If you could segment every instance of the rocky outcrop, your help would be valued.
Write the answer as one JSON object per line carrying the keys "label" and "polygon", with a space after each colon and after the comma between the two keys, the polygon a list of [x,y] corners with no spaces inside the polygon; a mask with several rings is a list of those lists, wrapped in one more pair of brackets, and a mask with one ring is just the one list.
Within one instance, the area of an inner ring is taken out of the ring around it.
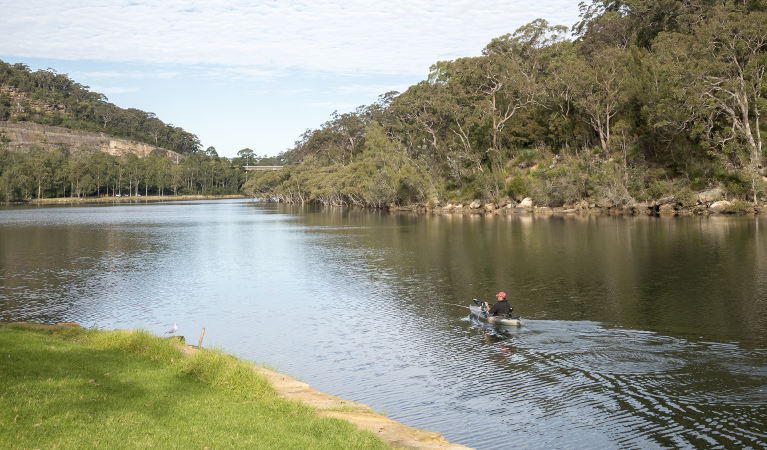
{"label": "rocky outcrop", "polygon": [[528,209],[533,208],[534,204],[532,199],[530,197],[526,197],[519,203],[517,207],[520,208],[526,208]]}
{"label": "rocky outcrop", "polygon": [[715,188],[703,191],[698,193],[697,196],[698,202],[704,204],[708,204],[720,200],[724,198],[724,193],[722,189],[716,186]]}
{"label": "rocky outcrop", "polygon": [[715,202],[709,206],[709,211],[713,213],[720,214],[725,212],[732,204],[731,202],[724,200],[719,201]]}
{"label": "rocky outcrop", "polygon": [[659,206],[658,214],[663,215],[671,215],[675,214],[675,209],[673,204],[669,203],[664,203]]}
{"label": "rocky outcrop", "polygon": [[117,156],[132,154],[142,157],[148,156],[154,150],[159,150],[165,153],[170,159],[177,160],[181,157],[179,153],[142,143],[111,137],[102,133],[95,133],[73,130],[61,127],[51,126],[28,122],[16,122],[0,121],[0,136],[4,136],[9,149],[21,152],[27,152],[34,148],[55,149],[63,146],[68,148],[72,151],[100,151]]}

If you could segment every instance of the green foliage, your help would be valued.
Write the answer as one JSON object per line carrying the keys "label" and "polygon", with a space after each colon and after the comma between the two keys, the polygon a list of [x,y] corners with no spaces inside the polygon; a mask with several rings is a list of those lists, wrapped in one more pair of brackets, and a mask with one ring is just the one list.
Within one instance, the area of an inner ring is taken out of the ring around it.
{"label": "green foliage", "polygon": [[743,200],[734,200],[725,208],[724,212],[730,214],[745,214],[754,213],[754,206],[753,204]]}
{"label": "green foliage", "polygon": [[528,187],[527,182],[522,176],[516,175],[509,180],[506,186],[506,195],[510,197],[519,199],[523,198],[527,195],[528,191]]}
{"label": "green foliage", "polygon": [[171,161],[164,150],[157,150],[143,159],[131,154],[120,157],[101,152],[86,152],[70,153],[66,147],[51,150],[35,149],[28,153],[11,152],[0,147],[0,201],[22,201],[35,198],[130,195],[205,194],[238,194],[244,180],[244,172],[226,158],[221,158],[201,153],[197,153]]}
{"label": "green foliage", "polygon": [[683,186],[676,191],[674,195],[674,200],[678,203],[685,207],[692,207],[698,204],[697,194],[688,186]]}
{"label": "green foliage", "polygon": [[[268,176],[252,183],[251,193],[293,201],[380,206],[384,204],[425,201],[427,191],[452,200],[494,200],[504,196],[531,196],[539,204],[556,206],[585,199],[606,205],[621,205],[673,196],[686,205],[692,204],[692,193],[721,183],[733,199],[762,198],[766,187],[755,171],[765,165],[762,139],[767,101],[763,80],[767,61],[767,44],[763,31],[767,18],[763,2],[691,2],[636,0],[618,2],[594,0],[583,3],[574,41],[565,40],[562,29],[538,20],[490,41],[480,56],[435,62],[427,79],[396,95],[389,93],[380,103],[346,114],[335,114],[317,130],[308,130],[282,158],[301,165],[300,174],[287,181]],[[370,136],[373,121],[380,126],[380,136]]]}
{"label": "green foliage", "polygon": [[0,347],[4,350],[0,363],[0,388],[4,407],[0,409],[0,447],[5,448],[185,448],[210,447],[233,448],[387,448],[372,433],[356,431],[351,423],[316,416],[315,410],[277,397],[265,379],[254,372],[252,365],[216,351],[202,350],[193,355],[182,355],[173,340],[163,339],[141,332],[103,332],[65,327],[48,327],[27,324],[23,325],[0,325]]}
{"label": "green foliage", "polygon": [[623,166],[616,162],[608,161],[598,166],[591,176],[591,183],[594,187],[592,196],[598,203],[610,206],[631,204],[634,199],[630,194],[627,188],[626,178],[627,174],[624,170]]}
{"label": "green foliage", "polygon": [[750,181],[746,179],[739,174],[732,174],[726,178],[726,190],[730,196],[735,197],[744,197],[749,192],[750,188]]}
{"label": "green foliage", "polygon": [[372,122],[365,128],[360,152],[351,163],[343,164],[319,165],[315,157],[307,157],[302,164],[287,167],[279,172],[269,172],[255,175],[245,184],[244,189],[249,195],[260,197],[275,197],[288,203],[303,203],[313,201],[325,204],[382,207],[392,204],[403,204],[424,202],[435,189],[430,183],[430,177],[420,164],[406,154],[400,144],[389,139],[378,122]]}
{"label": "green foliage", "polygon": [[[132,108],[124,109],[108,102],[107,98],[70,79],[67,75],[57,73],[51,69],[33,72],[24,64],[10,64],[0,60],[0,120],[9,120],[28,121],[86,131],[101,132],[114,136],[121,137],[161,147],[184,154],[196,152],[201,148],[197,136],[170,124],[165,124],[152,113]],[[11,104],[11,89],[18,97],[21,107],[13,108]]]}

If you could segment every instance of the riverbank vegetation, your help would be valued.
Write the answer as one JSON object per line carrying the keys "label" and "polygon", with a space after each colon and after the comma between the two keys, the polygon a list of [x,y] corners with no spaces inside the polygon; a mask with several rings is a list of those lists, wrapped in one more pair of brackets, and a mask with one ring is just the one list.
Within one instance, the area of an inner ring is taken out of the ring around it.
{"label": "riverbank vegetation", "polygon": [[478,56],[434,63],[427,79],[400,93],[386,93],[375,103],[344,114],[336,113],[317,130],[309,130],[281,157],[293,164],[280,171],[257,174],[243,186],[247,194],[289,202],[371,206],[481,201],[502,204],[528,197],[541,206],[567,206],[584,200],[605,205],[624,206],[661,199],[686,207],[699,201],[698,191],[718,192],[717,197],[753,204],[765,201],[764,113],[767,108],[767,87],[764,83],[767,54],[767,6],[763,1],[707,1],[594,0],[581,6],[580,21],[569,29],[537,20],[512,33],[492,40]]}
{"label": "riverbank vegetation", "polygon": [[44,327],[28,325],[0,325],[0,348],[4,349],[0,363],[0,398],[4,407],[0,410],[0,448],[79,448],[83,447],[126,448],[168,447],[177,448],[247,447],[258,448],[388,448],[372,433],[356,431],[353,425],[341,420],[317,417],[313,409],[278,398],[266,379],[255,374],[250,365],[218,352],[204,350],[191,355],[184,355],[171,341],[152,336],[144,332],[103,332],[66,327]]}
{"label": "riverbank vegetation", "polygon": [[[32,72],[23,64],[10,65],[0,60],[0,121],[31,122],[125,138],[157,147],[148,157],[140,158],[133,154],[117,156],[94,149],[76,150],[67,146],[33,145],[29,151],[14,151],[10,138],[0,130],[0,202],[26,201],[32,199],[151,195],[226,195],[239,194],[243,183],[247,178],[243,166],[249,163],[274,164],[273,159],[257,155],[250,149],[242,149],[235,158],[220,157],[214,147],[202,148],[196,136],[180,128],[163,122],[151,113],[135,109],[123,109],[108,102],[106,97],[50,69]],[[166,149],[177,153],[170,156]]]}
{"label": "riverbank vegetation", "polygon": [[148,157],[140,158],[132,154],[117,156],[98,151],[84,151],[72,152],[64,147],[52,150],[35,149],[27,153],[9,151],[0,141],[0,201],[8,202],[52,198],[77,198],[110,196],[163,195],[227,195],[238,194],[246,176],[241,158],[230,159],[218,156],[214,148],[185,155],[176,161],[168,158],[165,151],[155,150]]}

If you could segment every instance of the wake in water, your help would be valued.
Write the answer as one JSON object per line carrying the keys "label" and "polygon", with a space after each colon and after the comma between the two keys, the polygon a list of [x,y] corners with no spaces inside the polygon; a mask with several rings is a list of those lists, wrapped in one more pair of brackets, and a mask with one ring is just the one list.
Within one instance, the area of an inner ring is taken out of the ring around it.
{"label": "wake in water", "polygon": [[491,378],[465,391],[464,400],[482,398],[498,406],[495,414],[503,416],[503,427],[512,443],[524,439],[526,447],[545,447],[566,445],[572,447],[618,446],[623,447],[704,447],[715,446],[764,448],[767,444],[767,349],[745,350],[734,344],[697,342],[640,331],[608,328],[593,322],[527,320],[521,329],[490,328],[475,324],[482,334],[481,348],[494,356],[494,362],[504,376]]}

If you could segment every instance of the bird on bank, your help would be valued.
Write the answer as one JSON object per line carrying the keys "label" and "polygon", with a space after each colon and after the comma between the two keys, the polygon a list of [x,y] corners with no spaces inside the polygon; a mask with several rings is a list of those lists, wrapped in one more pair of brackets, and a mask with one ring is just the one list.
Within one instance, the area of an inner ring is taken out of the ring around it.
{"label": "bird on bank", "polygon": [[164,333],[167,334],[173,334],[178,330],[178,326],[175,322],[173,326],[173,327]]}

